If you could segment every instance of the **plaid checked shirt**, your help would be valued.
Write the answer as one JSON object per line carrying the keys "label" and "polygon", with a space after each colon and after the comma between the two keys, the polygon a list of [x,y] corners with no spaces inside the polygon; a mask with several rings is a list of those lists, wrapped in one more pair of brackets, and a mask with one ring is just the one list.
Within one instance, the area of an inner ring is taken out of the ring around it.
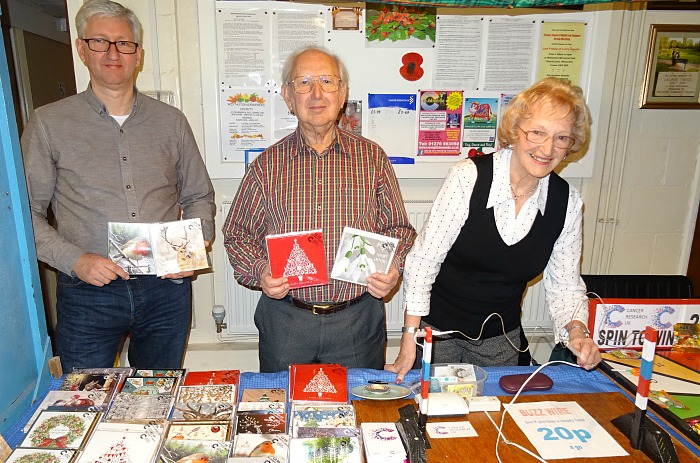
{"label": "plaid checked shirt", "polygon": [[[222,230],[226,249],[237,281],[248,286],[259,287],[261,274],[268,263],[265,242],[265,235],[316,229],[322,229],[323,233],[327,267],[330,273],[344,226],[348,226],[397,238],[399,242],[394,261],[399,271],[403,271],[404,260],[415,237],[415,232],[408,219],[395,173],[384,151],[375,143],[342,130],[337,130],[335,142],[324,152],[320,154],[304,143],[299,128],[294,132],[270,147],[252,163],[242,181]],[[329,285],[303,288],[290,291],[290,295],[302,300],[314,302],[339,302],[355,298],[365,292],[365,287],[342,281],[331,280]]]}

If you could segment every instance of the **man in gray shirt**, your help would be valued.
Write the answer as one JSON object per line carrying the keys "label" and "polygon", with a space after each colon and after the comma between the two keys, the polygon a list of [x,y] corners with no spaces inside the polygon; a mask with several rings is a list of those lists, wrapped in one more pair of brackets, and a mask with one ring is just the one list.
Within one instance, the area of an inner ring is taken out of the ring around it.
{"label": "man in gray shirt", "polygon": [[[125,332],[130,334],[129,364],[137,368],[178,368],[182,364],[191,314],[191,271],[162,276],[131,276],[108,258],[108,222],[162,222],[183,219],[200,218],[206,242],[213,236],[214,194],[212,185],[188,123],[181,111],[143,95],[135,88],[135,70],[140,66],[143,54],[140,42],[141,25],[134,12],[110,0],[89,0],[81,8],[76,17],[78,55],[90,72],[90,85],[84,92],[37,109],[21,138],[38,259],[58,269],[56,344],[65,372],[77,367],[112,367]],[[56,219],[57,229],[46,222],[49,203]]]}

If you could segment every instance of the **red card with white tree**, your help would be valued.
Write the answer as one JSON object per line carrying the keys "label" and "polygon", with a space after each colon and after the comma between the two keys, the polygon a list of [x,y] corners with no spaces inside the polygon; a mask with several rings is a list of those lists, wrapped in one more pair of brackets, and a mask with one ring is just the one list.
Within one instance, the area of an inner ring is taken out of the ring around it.
{"label": "red card with white tree", "polygon": [[287,233],[266,236],[266,241],[271,274],[274,278],[287,277],[290,288],[297,288],[322,285],[328,284],[329,280],[327,270],[322,230],[313,230]]}
{"label": "red card with white tree", "polygon": [[290,401],[300,403],[322,402],[327,403],[348,403],[347,380],[347,368],[338,364],[291,364],[289,368],[290,392]]}

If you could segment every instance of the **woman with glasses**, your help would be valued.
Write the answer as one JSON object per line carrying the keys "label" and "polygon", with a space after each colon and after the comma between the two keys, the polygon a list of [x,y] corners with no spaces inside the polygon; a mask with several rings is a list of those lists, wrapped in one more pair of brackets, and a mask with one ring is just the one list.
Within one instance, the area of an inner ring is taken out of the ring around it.
{"label": "woman with glasses", "polygon": [[543,272],[547,306],[553,322],[557,341],[565,341],[578,355],[578,364],[587,369],[593,368],[601,360],[597,345],[588,337],[585,286],[580,276],[582,201],[578,192],[553,171],[569,154],[579,152],[587,141],[591,120],[581,89],[564,80],[547,78],[526,89],[511,100],[499,123],[498,136],[502,149],[493,155],[467,159],[452,166],[437,196],[430,215],[407,258],[404,276],[406,308],[401,349],[396,361],[384,367],[397,373],[397,383],[401,381],[416,359],[415,331],[421,326],[428,325],[439,331],[458,330],[449,336],[433,338],[433,363],[468,363],[482,366],[517,365],[528,347],[521,328],[521,302],[527,283]]}

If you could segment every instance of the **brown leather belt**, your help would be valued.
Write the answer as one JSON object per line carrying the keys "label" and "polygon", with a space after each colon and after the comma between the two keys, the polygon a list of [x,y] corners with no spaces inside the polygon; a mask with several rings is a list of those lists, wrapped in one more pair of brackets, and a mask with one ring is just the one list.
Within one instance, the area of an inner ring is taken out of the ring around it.
{"label": "brown leather belt", "polygon": [[347,301],[335,303],[312,303],[303,301],[299,299],[288,296],[284,298],[286,301],[299,308],[311,311],[314,315],[324,315],[336,313],[345,309],[363,300],[369,293],[366,292],[361,295],[353,299]]}

